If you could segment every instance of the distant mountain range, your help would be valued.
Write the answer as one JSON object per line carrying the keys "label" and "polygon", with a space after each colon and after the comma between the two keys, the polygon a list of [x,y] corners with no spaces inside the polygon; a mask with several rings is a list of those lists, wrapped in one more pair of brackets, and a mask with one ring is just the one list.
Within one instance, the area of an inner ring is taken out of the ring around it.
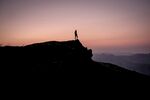
{"label": "distant mountain range", "polygon": [[[30,79],[40,79],[38,78],[49,80],[51,76],[55,79],[66,79],[66,77],[68,81],[70,79],[83,80],[90,80],[99,82],[100,81],[130,81],[142,81],[149,80],[149,77],[145,75],[140,74],[133,71],[128,70],[113,64],[107,63],[105,63],[100,60],[98,60],[102,62],[96,62],[91,59],[93,55],[92,50],[87,48],[83,46],[79,40],[72,40],[68,41],[64,41],[60,42],[56,41],[50,41],[41,43],[37,43],[25,46],[16,47],[10,46],[0,47],[0,53],[1,57],[0,61],[1,70],[4,74],[14,78],[13,74],[18,74],[14,77],[16,78],[23,79],[23,78]],[[136,55],[136,58],[139,57],[139,59],[136,59],[136,61],[140,60],[141,55]],[[113,56],[114,55],[109,55],[108,57],[111,61]],[[130,57],[134,60],[135,58],[134,57]],[[105,55],[103,59],[107,58]],[[98,57],[103,57],[99,55]],[[129,61],[132,59],[128,59]]]}
{"label": "distant mountain range", "polygon": [[146,53],[148,54],[140,54],[126,55],[122,55],[118,56],[120,55],[106,54],[94,54],[93,59],[100,62],[105,62],[115,64],[119,66],[122,66],[124,68],[138,72],[143,74],[150,75],[150,53]]}

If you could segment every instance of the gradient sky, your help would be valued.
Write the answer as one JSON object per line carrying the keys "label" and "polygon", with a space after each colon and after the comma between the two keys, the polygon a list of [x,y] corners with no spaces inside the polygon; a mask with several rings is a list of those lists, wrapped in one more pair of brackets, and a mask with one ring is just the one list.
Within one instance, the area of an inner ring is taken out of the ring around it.
{"label": "gradient sky", "polygon": [[110,53],[132,53],[143,52],[145,53],[150,51],[150,0],[0,0],[0,45],[24,45],[37,42],[48,41],[54,41],[52,40],[61,41],[74,39],[73,31],[77,28],[80,41],[86,46],[93,49],[94,53],[101,53],[105,52]]}

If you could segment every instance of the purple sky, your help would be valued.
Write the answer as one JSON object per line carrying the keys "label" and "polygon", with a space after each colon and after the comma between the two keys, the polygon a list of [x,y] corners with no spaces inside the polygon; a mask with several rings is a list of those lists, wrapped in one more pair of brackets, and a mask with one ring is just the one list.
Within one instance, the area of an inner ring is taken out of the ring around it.
{"label": "purple sky", "polygon": [[95,53],[100,53],[104,52],[113,53],[124,53],[149,52],[150,50],[150,0],[0,0],[0,44],[5,45],[24,45],[36,42],[56,40],[57,41],[61,41],[74,39],[74,35],[73,33],[76,28],[79,32],[78,34],[81,41],[86,47],[92,48]]}

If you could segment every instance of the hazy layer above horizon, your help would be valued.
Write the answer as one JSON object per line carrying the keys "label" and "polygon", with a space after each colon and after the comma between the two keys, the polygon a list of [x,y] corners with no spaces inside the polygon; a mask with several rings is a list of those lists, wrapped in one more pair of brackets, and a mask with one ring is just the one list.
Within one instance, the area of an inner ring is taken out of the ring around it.
{"label": "hazy layer above horizon", "polygon": [[150,39],[149,41],[150,35],[150,0],[0,0],[0,44],[5,45],[24,45],[36,42],[47,41],[54,41],[52,40],[60,41],[74,39],[74,35],[73,33],[75,29],[79,29],[79,38],[84,45],[88,47],[93,49],[93,51],[97,53],[102,52],[115,53],[142,52],[146,52],[150,51]]}

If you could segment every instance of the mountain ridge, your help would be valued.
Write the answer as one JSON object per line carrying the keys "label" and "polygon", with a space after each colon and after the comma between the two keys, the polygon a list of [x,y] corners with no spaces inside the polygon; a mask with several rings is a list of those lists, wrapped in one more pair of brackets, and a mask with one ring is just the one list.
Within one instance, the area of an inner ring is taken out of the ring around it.
{"label": "mountain ridge", "polygon": [[[48,78],[50,74],[63,76],[63,78],[68,77],[75,77],[80,79],[81,77],[87,79],[92,78],[90,79],[111,80],[130,80],[134,81],[141,80],[149,80],[149,77],[142,75],[132,71],[127,70],[115,65],[101,62],[96,62],[92,60],[92,50],[85,47],[82,44],[79,40],[72,40],[68,41],[64,41],[60,42],[56,41],[51,41],[39,43],[32,44],[24,46],[14,47],[8,46],[10,47],[2,47],[0,48],[1,58],[1,63],[3,72],[11,73],[20,73],[26,75],[26,73],[35,74],[43,73],[42,76]],[[38,74],[37,76],[34,77],[38,77]]]}
{"label": "mountain ridge", "polygon": [[149,53],[145,54],[147,53],[142,54],[141,52],[140,54],[136,53],[138,54],[126,55],[121,55],[105,54],[94,54],[93,59],[96,61],[106,62],[116,64],[114,65],[118,65],[122,67],[127,69],[136,71],[143,74],[150,75],[150,61],[149,63],[150,58],[150,54]]}

